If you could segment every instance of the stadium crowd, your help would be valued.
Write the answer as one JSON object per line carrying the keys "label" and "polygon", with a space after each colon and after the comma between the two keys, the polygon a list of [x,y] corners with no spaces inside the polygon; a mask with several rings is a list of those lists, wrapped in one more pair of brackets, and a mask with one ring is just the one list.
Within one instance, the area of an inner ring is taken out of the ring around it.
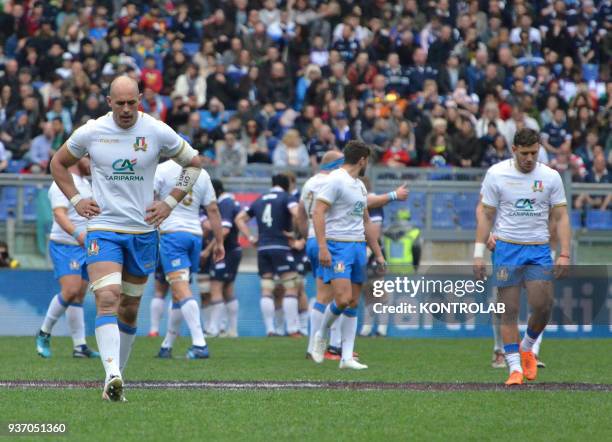
{"label": "stadium crowd", "polygon": [[38,173],[47,171],[50,158],[76,127],[109,111],[105,99],[111,79],[123,72],[140,81],[143,94],[142,110],[163,120],[190,141],[211,164],[222,164],[236,174],[248,163],[272,163],[279,166],[316,167],[325,151],[342,147],[353,137],[376,146],[376,162],[395,168],[409,166],[487,167],[510,156],[513,134],[522,126],[541,130],[544,161],[559,171],[570,169],[574,181],[612,182],[612,76],[612,3],[608,0],[473,1],[375,0],[319,0],[101,1],[85,0],[21,1],[7,0],[0,17],[0,170]]}

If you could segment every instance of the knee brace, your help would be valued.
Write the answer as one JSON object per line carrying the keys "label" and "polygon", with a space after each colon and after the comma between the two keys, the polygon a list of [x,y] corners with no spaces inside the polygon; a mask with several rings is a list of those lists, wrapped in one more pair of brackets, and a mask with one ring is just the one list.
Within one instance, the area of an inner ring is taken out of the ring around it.
{"label": "knee brace", "polygon": [[287,290],[292,290],[290,289],[298,288],[298,283],[297,278],[298,277],[294,276],[289,278],[283,279],[280,281],[282,286]]}
{"label": "knee brace", "polygon": [[261,287],[262,291],[266,291],[273,292],[275,288],[275,284],[273,280],[269,278],[262,278],[261,281]]}
{"label": "knee brace", "polygon": [[113,272],[102,277],[95,281],[90,284],[90,287],[93,292],[102,288],[112,285],[122,285],[122,274],[119,272]]}
{"label": "knee brace", "polygon": [[122,281],[122,294],[127,296],[139,298],[143,295],[145,288],[146,284],[141,284],[131,283],[126,281]]}
{"label": "knee brace", "polygon": [[190,278],[189,271],[188,269],[182,269],[177,271],[171,272],[166,276],[166,281],[171,285],[178,282],[185,282],[189,283]]}

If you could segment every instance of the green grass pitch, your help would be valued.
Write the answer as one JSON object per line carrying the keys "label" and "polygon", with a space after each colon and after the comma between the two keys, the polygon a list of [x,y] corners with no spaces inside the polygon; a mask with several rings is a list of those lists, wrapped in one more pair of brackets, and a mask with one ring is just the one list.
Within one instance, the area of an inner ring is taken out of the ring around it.
{"label": "green grass pitch", "polygon": [[[125,389],[129,403],[106,403],[101,400],[102,367],[99,360],[76,360],[71,357],[70,341],[66,338],[52,338],[53,357],[46,361],[35,354],[34,338],[2,337],[0,341],[0,381],[100,381],[100,388],[28,389],[0,387],[0,422],[64,422],[69,432],[64,436],[40,436],[44,440],[116,440],[120,441],[221,440],[411,440],[487,439],[506,440],[611,440],[612,393],[592,391],[487,391],[336,390],[316,389],[301,390],[143,389]],[[175,347],[173,360],[154,359],[161,339],[137,338],[125,375],[126,381],[271,381],[503,383],[508,371],[489,368],[491,341],[480,339],[358,339],[357,346],[361,359],[371,367],[363,372],[340,371],[336,362],[326,361],[321,367],[304,358],[305,341],[286,338],[210,339],[211,359],[204,361],[189,361],[184,359],[189,340],[181,338]],[[610,340],[549,340],[545,338],[541,353],[549,368],[540,370],[538,382],[612,384]],[[21,436],[18,440],[36,440]]]}

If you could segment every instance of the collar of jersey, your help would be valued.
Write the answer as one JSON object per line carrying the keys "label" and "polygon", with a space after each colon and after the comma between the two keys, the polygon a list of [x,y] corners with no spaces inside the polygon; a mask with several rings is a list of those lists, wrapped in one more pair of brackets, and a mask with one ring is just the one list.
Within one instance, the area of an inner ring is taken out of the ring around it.
{"label": "collar of jersey", "polygon": [[219,198],[218,197],[218,202],[220,202],[226,199],[230,199],[233,198],[233,194],[228,192],[223,192]]}
{"label": "collar of jersey", "polygon": [[270,189],[271,192],[285,192],[285,191],[282,187],[278,186],[275,186]]}

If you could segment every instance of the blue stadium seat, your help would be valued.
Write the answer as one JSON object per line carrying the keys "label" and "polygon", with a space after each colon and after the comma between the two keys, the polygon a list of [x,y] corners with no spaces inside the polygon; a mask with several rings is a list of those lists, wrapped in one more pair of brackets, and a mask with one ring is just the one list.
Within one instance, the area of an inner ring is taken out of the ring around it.
{"label": "blue stadium seat", "polygon": [[479,195],[476,193],[461,193],[455,195],[454,201],[454,205],[456,209],[461,210],[470,210],[474,213],[475,210],[478,203],[478,199]]}
{"label": "blue stadium seat", "polygon": [[435,229],[451,229],[455,228],[454,211],[450,208],[446,206],[439,205],[434,205],[432,212],[432,227]]}
{"label": "blue stadium seat", "polygon": [[199,43],[191,43],[185,42],[183,45],[183,52],[190,58],[198,52],[199,48]]}
{"label": "blue stadium seat", "polygon": [[434,193],[432,196],[432,204],[434,209],[442,207],[449,208],[454,207],[454,203],[455,193],[441,192],[439,193]]}
{"label": "blue stadium seat", "polygon": [[7,167],[7,173],[18,173],[24,168],[28,165],[26,160],[10,160]]}
{"label": "blue stadium seat", "polygon": [[590,230],[612,230],[612,211],[610,210],[602,211],[597,209],[587,210],[586,217],[586,228]]}
{"label": "blue stadium seat", "polygon": [[582,224],[582,211],[580,210],[572,210],[571,213],[571,220],[570,218],[571,223],[571,227],[574,229],[580,229],[583,227]]}
{"label": "blue stadium seat", "polygon": [[423,192],[410,192],[408,200],[407,199],[409,207],[410,205],[411,210],[415,210],[417,208],[425,208],[426,206],[426,194]]}
{"label": "blue stadium seat", "polygon": [[477,223],[474,209],[460,209],[457,211],[458,219],[459,224],[462,229],[475,229]]}

